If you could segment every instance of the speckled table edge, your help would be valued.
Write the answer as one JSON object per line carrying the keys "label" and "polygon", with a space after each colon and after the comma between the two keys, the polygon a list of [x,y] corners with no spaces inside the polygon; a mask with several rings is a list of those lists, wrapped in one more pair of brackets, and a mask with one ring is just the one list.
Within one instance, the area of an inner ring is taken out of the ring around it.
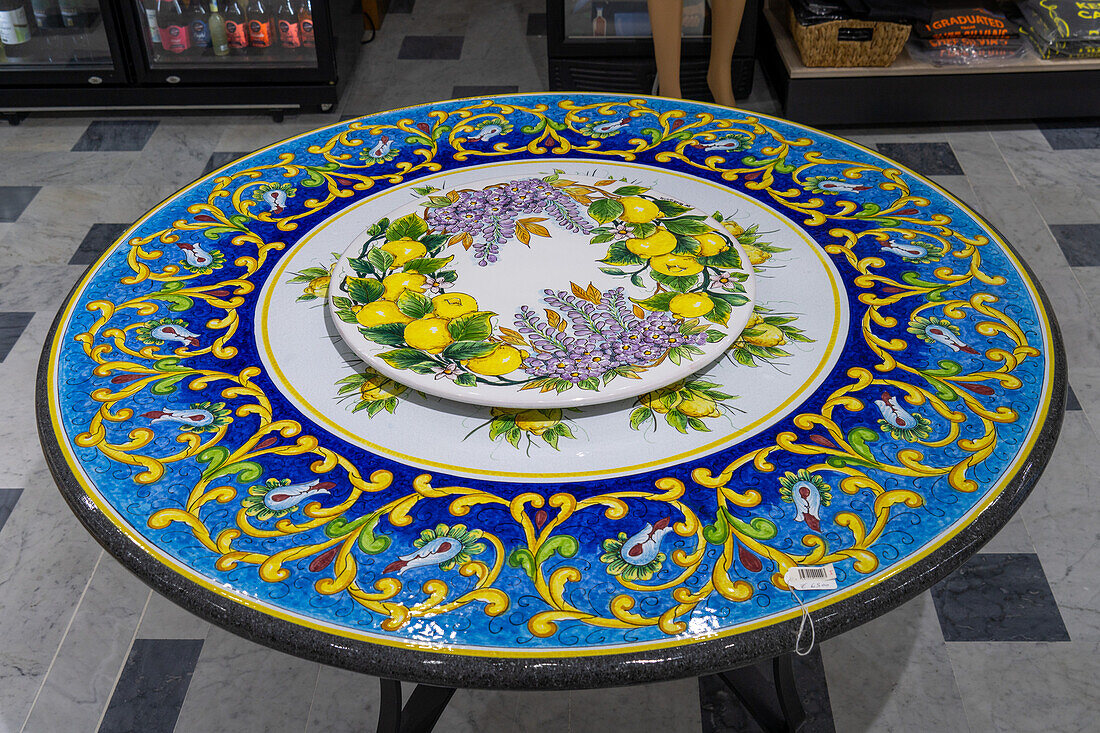
{"label": "speckled table edge", "polygon": [[[67,304],[84,282],[83,275],[65,298],[47,336],[38,368],[35,399],[38,430],[46,461],[62,495],[85,528],[120,563],[161,594],[192,613],[239,636],[298,657],[375,676],[448,687],[529,690],[601,688],[649,683],[709,674],[747,665],[793,652],[800,622],[798,617],[743,633],[685,644],[681,647],[600,655],[512,658],[448,654],[438,651],[397,648],[351,639],[300,626],[229,600],[185,579],[137,546],[98,510],[69,466],[55,438],[50,417],[48,375],[51,348]],[[889,576],[869,589],[812,612],[817,643],[861,625],[903,604],[950,574],[996,534],[1017,511],[1036,484],[1052,454],[1063,422],[1068,383],[1065,351],[1056,316],[1039,281],[1019,253],[993,225],[971,209],[976,220],[998,234],[1021,265],[1047,316],[1051,329],[1053,378],[1051,404],[1029,455],[998,496],[964,528],[921,561]],[[926,177],[913,174],[940,192],[951,195]],[[114,248],[110,248],[88,270],[95,269]]]}

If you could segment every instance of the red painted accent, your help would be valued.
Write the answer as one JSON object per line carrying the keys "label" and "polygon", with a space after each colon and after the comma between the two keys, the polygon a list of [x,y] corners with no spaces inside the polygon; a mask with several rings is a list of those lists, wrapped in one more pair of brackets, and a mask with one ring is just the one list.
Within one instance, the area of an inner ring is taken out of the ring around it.
{"label": "red painted accent", "polygon": [[311,572],[319,572],[329,565],[337,553],[337,548],[333,547],[328,550],[310,562],[308,567]]}
{"label": "red painted accent", "polygon": [[398,560],[393,562],[388,565],[383,569],[383,573],[389,573],[396,572],[404,568],[408,563],[404,560]]}
{"label": "red painted accent", "polygon": [[742,545],[738,545],[739,559],[744,567],[751,572],[760,572],[763,568],[762,560]]}
{"label": "red painted accent", "polygon": [[669,525],[670,521],[668,517],[664,517],[656,522],[653,526],[653,530],[658,530],[663,529]]}
{"label": "red painted accent", "polygon": [[807,512],[804,512],[803,517],[805,522],[810,528],[816,532],[820,532],[820,524],[818,519],[812,515]]}
{"label": "red painted accent", "polygon": [[643,550],[643,543],[637,543],[628,550],[628,555],[631,557],[636,557],[642,554]]}

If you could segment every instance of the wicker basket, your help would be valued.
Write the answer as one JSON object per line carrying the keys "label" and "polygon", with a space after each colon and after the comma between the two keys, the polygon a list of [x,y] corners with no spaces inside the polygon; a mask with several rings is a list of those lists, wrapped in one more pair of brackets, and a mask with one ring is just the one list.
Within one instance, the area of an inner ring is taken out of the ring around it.
{"label": "wicker basket", "polygon": [[864,21],[853,19],[832,21],[805,27],[798,23],[793,10],[789,10],[789,26],[805,67],[818,67],[888,66],[893,62],[904,46],[910,34],[911,26],[897,23]]}

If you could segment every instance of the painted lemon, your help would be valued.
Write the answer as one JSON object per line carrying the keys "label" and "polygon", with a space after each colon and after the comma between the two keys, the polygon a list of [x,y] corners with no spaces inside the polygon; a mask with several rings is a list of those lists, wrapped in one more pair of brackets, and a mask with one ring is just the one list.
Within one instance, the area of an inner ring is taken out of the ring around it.
{"label": "painted lemon", "polygon": [[330,276],[324,275],[311,280],[304,289],[304,293],[312,295],[316,297],[326,297],[330,280]]}
{"label": "painted lemon", "polygon": [[392,380],[380,374],[373,374],[360,385],[360,400],[371,402],[399,396],[406,390],[406,386]]}
{"label": "painted lemon", "polygon": [[421,242],[406,238],[388,242],[381,245],[381,249],[393,255],[394,257],[393,267],[400,267],[412,260],[425,257],[427,253],[426,247]]}
{"label": "painted lemon", "polygon": [[751,328],[763,322],[763,318],[754,311],[750,316],[745,328]]}
{"label": "painted lemon", "polygon": [[625,244],[627,249],[634,254],[644,259],[670,253],[677,245],[676,237],[665,228],[658,228],[654,234],[644,238],[633,238],[627,239]]}
{"label": "painted lemon", "polygon": [[706,417],[721,417],[721,412],[714,401],[708,398],[701,396],[697,396],[681,401],[676,409],[686,416],[699,418]]}
{"label": "painted lemon", "polygon": [[414,273],[392,273],[381,280],[385,289],[382,298],[386,300],[396,301],[405,290],[413,290],[417,292],[423,292],[427,279],[425,275]]}
{"label": "painted lemon", "polygon": [[744,340],[749,343],[759,346],[766,347],[772,347],[785,344],[786,342],[785,337],[781,329],[776,325],[764,323],[759,323],[752,328],[760,333],[754,335],[744,336]]}
{"label": "painted lemon", "polygon": [[691,256],[667,254],[657,257],[653,257],[650,261],[652,267],[659,272],[672,276],[688,276],[697,274],[703,270],[703,266],[698,260]]}
{"label": "painted lemon", "polygon": [[477,311],[478,306],[476,300],[469,294],[455,292],[437,295],[432,300],[433,311],[438,317],[451,319]]}
{"label": "painted lemon", "polygon": [[708,257],[716,255],[729,249],[729,244],[724,238],[717,234],[712,232],[708,232],[700,235],[695,235],[691,237],[699,243],[698,249],[694,254],[701,257]]}
{"label": "painted lemon", "polygon": [[407,316],[398,309],[395,303],[385,300],[378,300],[363,306],[356,314],[356,319],[359,324],[366,327],[371,327],[394,323],[409,323],[414,320]]}
{"label": "painted lemon", "polygon": [[520,367],[526,354],[513,346],[506,344],[498,344],[495,349],[486,356],[474,358],[465,362],[465,366],[471,371],[484,376],[500,376],[514,371]]}
{"label": "painted lemon", "polygon": [[762,264],[772,257],[771,253],[757,247],[750,245],[743,245],[745,251],[751,264],[754,265],[758,265]]}
{"label": "painted lemon", "polygon": [[517,427],[536,436],[541,436],[548,430],[561,422],[562,416],[562,409],[549,409],[543,410],[531,409],[515,412],[515,421]]}
{"label": "painted lemon", "polygon": [[647,199],[634,196],[625,196],[619,200],[625,210],[619,219],[629,223],[644,223],[649,222],[656,218],[661,214],[660,210],[655,203]]}
{"label": "painted lemon", "polygon": [[722,223],[724,228],[734,237],[738,237],[746,231],[735,221],[728,220]]}
{"label": "painted lemon", "polygon": [[669,303],[669,310],[675,315],[687,318],[702,316],[712,311],[714,307],[714,302],[708,295],[700,293],[682,293],[673,297]]}
{"label": "painted lemon", "polygon": [[446,319],[430,316],[411,321],[405,328],[404,337],[409,347],[436,354],[441,352],[454,341],[448,330],[448,323]]}
{"label": "painted lemon", "polygon": [[[660,414],[664,414],[675,408],[683,399],[678,393],[683,387],[683,379],[672,384],[644,394],[638,400],[643,406],[647,407]],[[667,395],[673,395],[670,405],[666,405],[662,401]]]}

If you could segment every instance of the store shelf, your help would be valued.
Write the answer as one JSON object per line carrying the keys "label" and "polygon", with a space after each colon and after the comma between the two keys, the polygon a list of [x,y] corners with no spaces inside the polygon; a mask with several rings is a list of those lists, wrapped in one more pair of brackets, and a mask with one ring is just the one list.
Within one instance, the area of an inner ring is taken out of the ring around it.
{"label": "store shelf", "polygon": [[1100,60],[1043,60],[1033,55],[1001,64],[966,67],[947,66],[939,67],[912,59],[906,50],[888,67],[812,68],[804,66],[785,22],[786,4],[772,0],[764,5],[764,29],[760,53],[764,67],[777,88],[786,118],[814,125],[1023,119],[1100,116]]}

